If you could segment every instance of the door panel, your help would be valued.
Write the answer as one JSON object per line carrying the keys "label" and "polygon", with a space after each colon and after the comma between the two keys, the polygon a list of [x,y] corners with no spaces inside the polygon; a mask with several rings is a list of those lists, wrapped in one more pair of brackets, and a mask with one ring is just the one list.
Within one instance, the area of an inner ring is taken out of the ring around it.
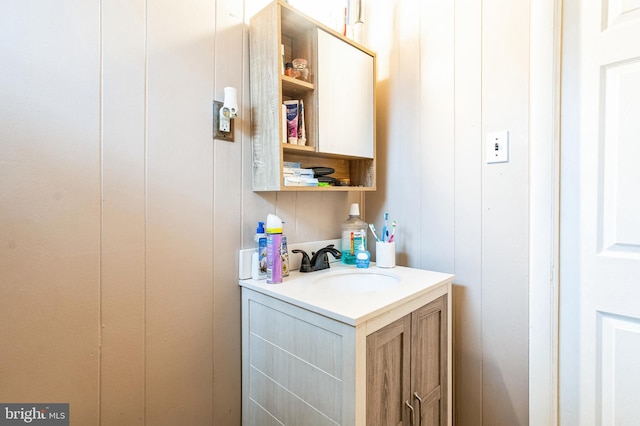
{"label": "door panel", "polygon": [[604,0],[604,13],[603,20],[604,24],[604,29],[610,28],[616,25],[620,25],[630,21],[637,20],[640,13],[640,0],[610,0],[608,1]]}
{"label": "door panel", "polygon": [[638,191],[640,180],[640,145],[637,140],[640,130],[640,60],[635,60],[605,67],[603,71],[604,103],[603,107],[604,123],[603,154],[600,158],[602,174],[601,209],[600,223],[601,235],[601,248],[603,254],[615,257],[640,257],[640,228],[637,223],[640,216],[640,205]]}
{"label": "door panel", "polygon": [[409,420],[404,402],[410,400],[410,337],[411,317],[408,315],[367,336],[367,411],[366,417],[368,426],[409,426]]}
{"label": "door panel", "polygon": [[368,158],[374,158],[374,64],[373,57],[322,30],[318,30],[318,67],[317,90],[318,94],[319,152]]}
{"label": "door panel", "polygon": [[447,296],[445,295],[414,312],[412,316],[412,337],[411,358],[413,402],[414,406],[420,408],[421,425],[447,425],[446,411],[447,377],[447,329],[446,325],[447,313]]}
{"label": "door panel", "polygon": [[602,425],[636,425],[640,416],[640,406],[637,402],[637,381],[640,376],[640,364],[637,359],[640,352],[640,321],[636,318],[625,317],[600,313],[598,317],[598,324],[601,331],[599,346],[601,347],[600,378],[601,376]]}

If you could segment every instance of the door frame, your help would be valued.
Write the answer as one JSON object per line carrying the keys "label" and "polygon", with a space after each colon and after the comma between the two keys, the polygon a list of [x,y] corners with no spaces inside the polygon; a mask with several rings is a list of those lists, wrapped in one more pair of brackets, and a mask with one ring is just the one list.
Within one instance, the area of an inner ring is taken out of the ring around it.
{"label": "door frame", "polygon": [[530,12],[530,98],[529,133],[530,184],[529,258],[529,425],[559,425],[559,354],[559,281],[558,276],[559,260],[560,166],[560,129],[562,38],[562,12],[563,0],[531,1]]}

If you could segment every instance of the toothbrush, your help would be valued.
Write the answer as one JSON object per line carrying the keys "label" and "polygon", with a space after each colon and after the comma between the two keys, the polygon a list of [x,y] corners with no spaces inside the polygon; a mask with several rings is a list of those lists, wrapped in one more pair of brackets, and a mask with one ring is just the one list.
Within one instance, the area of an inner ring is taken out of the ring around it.
{"label": "toothbrush", "polygon": [[394,237],[397,225],[397,221],[395,220],[393,220],[392,223],[392,232],[390,237],[388,241],[389,243],[393,242]]}
{"label": "toothbrush", "polygon": [[375,232],[375,227],[371,222],[369,225],[369,229],[370,228],[372,233],[376,240],[376,241],[380,241],[378,237]]}
{"label": "toothbrush", "polygon": [[385,212],[384,215],[384,224],[382,232],[382,240],[383,242],[387,239],[388,235],[388,216],[389,216],[388,212]]}

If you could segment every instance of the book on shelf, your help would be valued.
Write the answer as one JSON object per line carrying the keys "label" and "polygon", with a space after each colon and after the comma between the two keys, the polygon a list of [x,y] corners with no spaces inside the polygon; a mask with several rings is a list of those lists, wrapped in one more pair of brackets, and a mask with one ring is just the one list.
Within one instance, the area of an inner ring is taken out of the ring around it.
{"label": "book on shelf", "polygon": [[309,177],[313,178],[314,176],[314,170],[312,169],[295,168],[289,167],[283,167],[283,175],[286,176],[298,176]]}
{"label": "book on shelf", "polygon": [[314,186],[318,186],[318,180],[317,178],[302,176],[284,176],[284,186],[304,186],[309,187]]}

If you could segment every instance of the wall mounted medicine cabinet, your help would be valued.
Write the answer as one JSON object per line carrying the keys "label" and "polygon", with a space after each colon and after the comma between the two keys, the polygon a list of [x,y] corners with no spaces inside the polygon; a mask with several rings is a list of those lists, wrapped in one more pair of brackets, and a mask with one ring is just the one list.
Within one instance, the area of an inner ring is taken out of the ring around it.
{"label": "wall mounted medicine cabinet", "polygon": [[[375,134],[375,54],[315,20],[301,13],[281,0],[276,0],[255,15],[250,21],[250,85],[252,126],[251,130],[253,178],[253,191],[371,191],[376,189]],[[327,167],[336,170],[330,176],[336,178],[338,186],[285,186],[283,165],[288,162],[300,163],[300,168]],[[282,106],[288,100],[303,101],[306,141],[289,143],[286,116]],[[306,79],[285,72],[285,65],[299,58],[307,59],[308,75]]]}

